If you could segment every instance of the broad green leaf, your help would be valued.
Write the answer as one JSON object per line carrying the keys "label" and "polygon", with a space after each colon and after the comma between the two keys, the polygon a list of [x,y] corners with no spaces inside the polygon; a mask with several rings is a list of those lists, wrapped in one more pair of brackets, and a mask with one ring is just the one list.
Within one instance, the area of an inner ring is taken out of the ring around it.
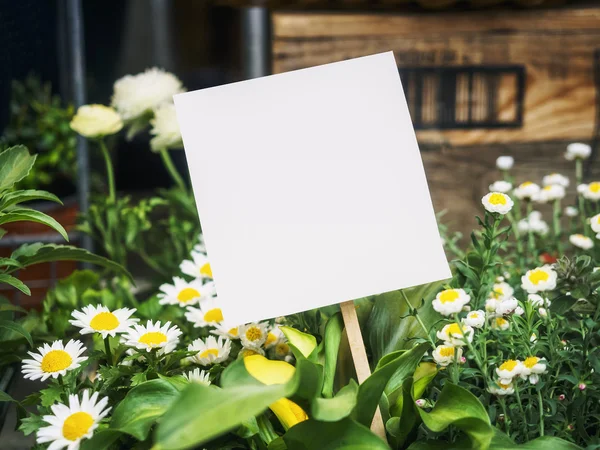
{"label": "broad green leaf", "polygon": [[314,420],[310,420],[300,423],[289,430],[283,437],[288,450],[389,450],[389,446],[380,438],[375,435],[366,427],[350,419],[347,418],[337,422],[322,422]]}
{"label": "broad green leaf", "polygon": [[515,449],[526,450],[581,450],[581,447],[560,438],[549,436],[543,436],[523,444],[510,446],[511,445],[501,446],[492,445],[489,450],[511,450]]}
{"label": "broad green leaf", "polygon": [[9,311],[19,312],[23,313],[27,313],[28,311],[21,307],[15,305],[9,304],[0,304],[0,312]]}
{"label": "broad green leaf", "polygon": [[27,295],[31,295],[30,289],[23,282],[16,278],[8,274],[4,273],[0,275],[0,284],[7,284],[12,286]]}
{"label": "broad green leaf", "polygon": [[0,198],[0,211],[10,206],[11,206],[28,201],[37,200],[43,200],[50,201],[62,204],[61,200],[53,194],[40,190],[17,190],[19,191],[8,192]]}
{"label": "broad green leaf", "polygon": [[170,383],[161,379],[155,379],[150,381],[143,383],[131,389],[120,404],[116,407],[112,416],[111,425],[111,429],[117,430],[131,435],[142,441],[146,439],[151,428],[157,419],[163,415],[179,396],[179,391]]}
{"label": "broad green leaf", "polygon": [[30,155],[26,147],[22,145],[18,145],[7,149],[0,154],[0,192],[11,188],[14,184],[27,176],[33,166],[36,159],[36,155]]}
{"label": "broad green leaf", "polygon": [[[400,290],[382,294],[375,298],[374,305],[365,327],[365,338],[375,362],[384,356],[397,350],[410,348],[414,342],[410,340],[418,337],[422,338],[426,335],[414,317],[407,317],[410,311]],[[441,281],[403,290],[413,308],[418,308],[419,316],[429,330],[440,317],[433,309],[430,302],[441,289],[445,282]],[[420,307],[422,300],[425,300],[424,305]]]}
{"label": "broad green leaf", "polygon": [[133,281],[131,274],[119,264],[101,256],[92,253],[87,250],[67,245],[46,244],[37,243],[33,244],[25,244],[15,250],[11,256],[12,258],[17,260],[24,267],[40,263],[55,261],[71,260],[90,263],[102,266],[112,271],[123,275]]}
{"label": "broad green leaf", "polygon": [[15,402],[17,401],[10,396],[10,395],[5,392],[0,390],[0,402]]}
{"label": "broad green leaf", "polygon": [[329,319],[325,329],[323,341],[324,345],[324,376],[322,393],[324,397],[329,398],[333,396],[334,385],[337,363],[338,354],[339,350],[342,333],[344,327],[341,313],[337,313]]}
{"label": "broad green leaf", "polygon": [[356,405],[358,390],[358,384],[352,379],[349,384],[343,387],[334,398],[315,398],[311,406],[312,417],[317,420],[330,422],[337,421],[349,416]]}
{"label": "broad green leaf", "polygon": [[414,373],[413,380],[412,395],[415,400],[420,398],[423,394],[426,388],[429,384],[435,377],[439,371],[436,364],[431,362],[421,362],[418,366]]}
{"label": "broad green leaf", "polygon": [[402,448],[410,437],[415,435],[416,429],[421,422],[421,420],[416,408],[411,392],[413,388],[413,379],[409,377],[404,381],[400,395],[397,396],[396,404],[391,408],[393,416],[386,423],[386,429],[390,435],[390,440],[394,445],[395,448]]}
{"label": "broad green leaf", "polygon": [[446,382],[433,409],[429,413],[417,408],[420,416],[427,428],[436,433],[444,431],[448,426],[453,425],[467,434],[471,441],[472,448],[488,448],[494,435],[494,429],[491,425],[487,412],[479,400],[467,390],[451,383]]}
{"label": "broad green leaf", "polygon": [[118,440],[123,434],[119,431],[111,429],[102,429],[104,430],[96,431],[90,439],[86,439],[81,442],[80,446],[80,450],[107,450],[111,448],[112,444]]}
{"label": "broad green leaf", "polygon": [[294,328],[285,326],[280,326],[281,331],[282,331],[288,340],[289,344],[294,347],[301,352],[301,356],[308,358],[313,351],[317,345],[316,338],[310,334],[304,333]]}
{"label": "broad green leaf", "polygon": [[358,399],[356,409],[356,417],[358,422],[366,426],[370,426],[375,412],[385,388],[388,383],[392,385],[392,390],[396,390],[397,386],[401,386],[404,380],[412,375],[424,354],[430,346],[428,343],[422,343],[407,351],[400,351],[392,353],[381,360],[376,369],[359,387]]}
{"label": "broad green leaf", "polygon": [[33,347],[33,341],[30,333],[26,330],[19,324],[13,321],[5,320],[0,320],[0,327],[21,335],[27,340],[31,347]]}
{"label": "broad green leaf", "polygon": [[55,230],[67,241],[69,240],[66,230],[53,218],[44,213],[32,209],[20,208],[16,208],[4,213],[0,213],[0,225],[20,221],[30,221],[43,224]]}
{"label": "broad green leaf", "polygon": [[16,260],[12,258],[3,257],[1,258],[0,259],[0,267],[13,267],[20,268],[22,267],[20,263]]}

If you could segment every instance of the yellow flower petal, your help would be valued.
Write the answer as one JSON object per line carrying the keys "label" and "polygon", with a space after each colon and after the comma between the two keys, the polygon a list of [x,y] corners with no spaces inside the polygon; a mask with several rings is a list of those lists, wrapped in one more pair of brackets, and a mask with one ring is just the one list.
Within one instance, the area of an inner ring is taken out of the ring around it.
{"label": "yellow flower petal", "polygon": [[308,416],[304,410],[297,404],[285,398],[274,403],[269,407],[277,417],[284,428],[286,430],[303,421],[308,420]]}
{"label": "yellow flower petal", "polygon": [[287,383],[293,376],[296,370],[294,366],[284,361],[272,361],[259,354],[244,357],[244,364],[246,369],[250,375],[262,383],[267,385],[282,384]]}

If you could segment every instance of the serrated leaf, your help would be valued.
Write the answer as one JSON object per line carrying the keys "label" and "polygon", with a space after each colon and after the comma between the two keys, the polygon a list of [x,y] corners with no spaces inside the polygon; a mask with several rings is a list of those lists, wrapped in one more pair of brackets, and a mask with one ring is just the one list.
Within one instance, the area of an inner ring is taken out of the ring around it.
{"label": "serrated leaf", "polygon": [[16,278],[8,274],[4,273],[5,274],[0,274],[0,284],[4,283],[14,287],[23,293],[27,295],[31,295],[30,289],[23,282]]}
{"label": "serrated leaf", "polygon": [[53,202],[63,204],[61,200],[55,195],[45,191],[29,189],[31,190],[19,190],[7,193],[0,198],[0,211],[10,206],[33,200],[44,200]]}
{"label": "serrated leaf", "polygon": [[1,258],[0,259],[0,266],[7,267],[11,267],[22,268],[22,265],[16,260],[12,258],[3,257]]}
{"label": "serrated leaf", "polygon": [[15,402],[17,401],[10,396],[10,395],[5,392],[0,390],[0,402]]}
{"label": "serrated leaf", "polygon": [[55,403],[61,402],[61,396],[64,390],[60,386],[54,385],[40,391],[40,398],[42,406],[47,407],[51,406]]}
{"label": "serrated leaf", "polygon": [[0,154],[0,192],[11,188],[14,184],[27,176],[34,164],[36,159],[36,155],[30,155],[26,147],[22,145],[18,145],[7,149]]}
{"label": "serrated leaf", "polygon": [[35,432],[40,428],[47,425],[47,423],[43,421],[41,417],[36,415],[31,415],[23,419],[22,419],[18,429],[26,436]]}
{"label": "serrated leaf", "polygon": [[0,213],[0,225],[20,221],[31,221],[45,225],[55,230],[67,241],[69,240],[66,230],[53,218],[44,213],[32,209],[20,208],[16,208],[4,213]]}

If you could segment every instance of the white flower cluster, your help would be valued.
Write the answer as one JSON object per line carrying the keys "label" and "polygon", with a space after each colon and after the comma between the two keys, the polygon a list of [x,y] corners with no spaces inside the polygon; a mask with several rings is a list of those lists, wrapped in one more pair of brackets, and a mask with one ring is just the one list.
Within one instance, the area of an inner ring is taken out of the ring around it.
{"label": "white flower cluster", "polygon": [[517,225],[519,232],[524,233],[530,232],[543,236],[547,234],[549,230],[548,224],[543,220],[542,215],[539,211],[532,211],[526,218],[519,221]]}

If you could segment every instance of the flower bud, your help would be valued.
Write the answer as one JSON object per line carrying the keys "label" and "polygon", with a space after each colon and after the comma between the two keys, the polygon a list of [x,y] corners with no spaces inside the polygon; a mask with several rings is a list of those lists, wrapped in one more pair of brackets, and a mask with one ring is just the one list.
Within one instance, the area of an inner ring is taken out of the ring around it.
{"label": "flower bud", "polygon": [[543,318],[547,318],[548,315],[546,309],[542,307],[541,306],[538,310],[539,315]]}
{"label": "flower bud", "polygon": [[578,387],[580,391],[584,391],[585,390],[587,386],[586,384],[582,382],[583,383],[579,383]]}
{"label": "flower bud", "polygon": [[575,427],[574,426],[573,424],[569,424],[567,427],[568,432],[569,431],[573,431]]}
{"label": "flower bud", "polygon": [[424,399],[417,399],[415,402],[416,406],[420,407],[418,408],[423,408],[425,406],[426,402],[426,400]]}
{"label": "flower bud", "polygon": [[559,402],[560,401],[564,401],[566,397],[564,394],[560,394],[558,397]]}
{"label": "flower bud", "polygon": [[505,415],[503,414],[499,414],[498,417],[498,421],[500,422],[504,422],[505,418]]}

